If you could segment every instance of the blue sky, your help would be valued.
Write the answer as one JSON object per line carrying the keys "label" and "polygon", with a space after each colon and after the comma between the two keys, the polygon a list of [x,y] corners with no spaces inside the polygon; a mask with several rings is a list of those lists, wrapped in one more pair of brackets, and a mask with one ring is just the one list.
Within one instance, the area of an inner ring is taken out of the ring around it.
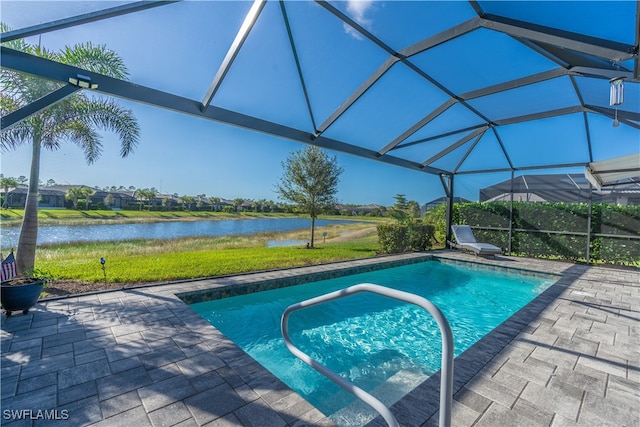
{"label": "blue sky", "polygon": [[[42,152],[41,180],[53,179],[60,184],[151,187],[169,193],[278,200],[274,188],[281,175],[281,163],[290,152],[303,148],[303,144],[122,100],[123,105],[133,110],[142,128],[141,142],[133,154],[124,159],[119,157],[119,144],[113,134],[103,134],[104,154],[95,164],[87,166],[80,150],[66,142],[57,152]],[[72,41],[102,43],[122,56],[129,69],[131,81],[201,101],[251,3],[241,1],[223,2],[197,1],[162,7],[41,35],[41,44],[50,49],[58,49]],[[277,2],[268,2],[212,104],[301,129],[312,129]],[[389,56],[309,1],[288,3],[288,13],[318,126]],[[326,132],[326,136],[378,150],[449,97],[405,68],[394,67],[373,88]],[[480,30],[473,35],[496,47],[495,57],[486,58],[462,39],[452,41],[447,49],[433,49],[415,57],[416,65],[428,67],[432,76],[459,93],[557,67],[543,57],[528,58],[527,72],[516,64],[530,52],[503,34]],[[335,5],[398,50],[475,16],[467,2],[408,2],[358,1]],[[438,177],[334,152],[343,171],[338,196],[343,203],[392,205],[394,195],[401,193],[422,204],[445,194]],[[576,9],[570,3],[534,2],[482,3],[488,12],[506,12],[518,19],[530,19],[544,25],[558,26],[628,43],[628,23],[636,18],[626,15],[618,25],[594,26],[591,21],[621,20],[614,7],[605,12],[587,2]],[[548,118],[543,131],[537,121],[502,130],[513,137],[504,145],[541,144],[534,156],[514,148],[512,159],[525,165],[544,161],[542,153],[555,149],[556,161],[576,154],[586,157],[582,114],[555,124]],[[15,29],[123,3],[119,2],[1,2],[2,20]],[[516,98],[497,95],[472,101],[474,108],[497,115],[516,110],[556,108],[578,104],[568,80],[551,80],[545,88],[559,93],[557,97],[538,99],[524,107]],[[606,158],[638,151],[638,132],[622,125],[614,136],[618,144],[594,144],[594,156]],[[456,180],[456,195],[476,200],[479,188],[508,179],[509,173],[461,175]],[[452,108],[414,137],[427,137],[462,123],[475,124],[467,109]],[[3,153],[1,163],[4,176],[28,175],[31,147],[25,146],[15,151]],[[468,163],[495,162],[495,167],[504,167],[495,138],[488,134],[478,144],[480,150],[469,157]],[[438,147],[438,141],[394,151],[394,155],[427,159]],[[592,134],[610,138],[611,127],[609,119],[593,117]],[[637,83],[630,93],[633,111],[638,111]],[[440,160],[438,166],[449,167],[456,162],[454,155]],[[597,86],[608,102],[608,82],[602,81]],[[519,88],[526,96],[535,96],[537,87]],[[634,9],[635,1],[618,3],[630,10]],[[563,8],[571,9],[573,19],[566,18]],[[545,172],[583,172],[577,169]]]}

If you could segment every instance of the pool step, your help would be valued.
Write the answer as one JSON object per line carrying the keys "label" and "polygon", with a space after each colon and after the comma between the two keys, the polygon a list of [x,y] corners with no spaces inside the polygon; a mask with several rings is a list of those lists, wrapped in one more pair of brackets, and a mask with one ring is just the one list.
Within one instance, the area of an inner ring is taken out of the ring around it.
{"label": "pool step", "polygon": [[[401,370],[375,389],[369,393],[379,400],[388,407],[392,405],[428,378],[428,375],[412,370]],[[379,414],[369,406],[360,400],[356,401],[328,417],[339,426],[361,426],[367,423],[376,417]]]}

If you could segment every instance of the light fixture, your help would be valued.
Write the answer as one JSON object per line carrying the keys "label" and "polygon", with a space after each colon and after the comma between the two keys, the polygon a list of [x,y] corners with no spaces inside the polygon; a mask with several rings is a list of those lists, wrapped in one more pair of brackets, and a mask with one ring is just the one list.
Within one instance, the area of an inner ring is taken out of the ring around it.
{"label": "light fixture", "polygon": [[76,77],[69,77],[69,83],[75,86],[85,89],[98,89],[98,84],[92,82],[91,77],[85,75],[77,74]]}
{"label": "light fixture", "polygon": [[617,77],[610,79],[610,106],[615,107],[615,113],[613,123],[612,122],[613,127],[619,127],[619,122],[617,116],[617,106],[622,104],[624,101],[624,81],[626,77]]}

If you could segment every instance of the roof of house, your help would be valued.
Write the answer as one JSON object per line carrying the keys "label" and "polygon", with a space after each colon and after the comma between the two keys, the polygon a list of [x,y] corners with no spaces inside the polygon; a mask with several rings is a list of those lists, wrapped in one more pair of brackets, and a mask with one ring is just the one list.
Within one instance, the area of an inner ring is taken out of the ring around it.
{"label": "roof of house", "polygon": [[[509,192],[513,191],[515,201],[545,201],[554,202],[558,201],[567,202],[588,202],[591,190],[590,183],[583,174],[549,174],[543,175],[537,174],[535,175],[522,175],[514,178],[513,183],[510,179],[480,190],[480,201],[510,200]],[[604,198],[622,193],[640,196],[640,180],[629,180],[626,182],[610,187],[606,190],[593,192],[596,197]]]}

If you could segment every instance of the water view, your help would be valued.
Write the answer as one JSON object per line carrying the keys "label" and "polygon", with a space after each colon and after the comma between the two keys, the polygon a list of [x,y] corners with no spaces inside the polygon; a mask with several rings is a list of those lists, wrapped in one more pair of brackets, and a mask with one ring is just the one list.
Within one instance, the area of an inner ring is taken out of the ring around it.
{"label": "water view", "polygon": [[[62,243],[76,241],[111,241],[137,239],[172,239],[184,237],[238,235],[266,232],[285,232],[310,227],[310,218],[258,218],[256,219],[192,221],[180,221],[149,223],[115,224],[85,225],[66,225],[44,226],[39,227],[37,244]],[[1,246],[5,248],[16,247],[21,227],[2,227],[1,238]],[[342,220],[316,220],[316,226],[320,227],[331,224],[352,224],[358,221]]]}

